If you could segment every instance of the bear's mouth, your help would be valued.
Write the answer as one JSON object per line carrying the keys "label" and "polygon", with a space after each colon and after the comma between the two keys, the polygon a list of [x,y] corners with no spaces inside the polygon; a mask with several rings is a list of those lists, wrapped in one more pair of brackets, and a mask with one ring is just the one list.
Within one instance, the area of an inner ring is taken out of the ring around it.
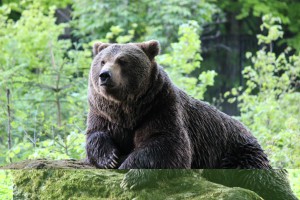
{"label": "bear's mouth", "polygon": [[105,87],[109,87],[109,88],[113,87],[113,84],[106,82],[102,83],[101,82],[100,86]]}
{"label": "bear's mouth", "polygon": [[109,91],[110,91],[115,88],[116,85],[111,81],[104,81],[106,82],[101,82],[99,83],[100,87],[108,92]]}

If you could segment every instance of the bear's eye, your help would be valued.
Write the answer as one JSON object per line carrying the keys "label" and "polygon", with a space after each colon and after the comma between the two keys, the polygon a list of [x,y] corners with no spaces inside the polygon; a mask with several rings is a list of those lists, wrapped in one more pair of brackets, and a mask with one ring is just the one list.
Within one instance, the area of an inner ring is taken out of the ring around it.
{"label": "bear's eye", "polygon": [[121,57],[122,58],[120,58],[116,61],[121,65],[123,66],[128,64],[127,60],[125,60],[125,59]]}
{"label": "bear's eye", "polygon": [[105,65],[106,62],[103,60],[101,62],[101,66]]}

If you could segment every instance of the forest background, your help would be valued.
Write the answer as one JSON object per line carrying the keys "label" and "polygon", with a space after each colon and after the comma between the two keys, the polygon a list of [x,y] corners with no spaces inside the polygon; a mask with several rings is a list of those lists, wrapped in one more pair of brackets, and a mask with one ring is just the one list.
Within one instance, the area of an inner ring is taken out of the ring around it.
{"label": "forest background", "polygon": [[[86,118],[88,110],[87,97],[87,83],[90,64],[92,59],[91,48],[95,41],[124,43],[137,42],[153,39],[159,40],[162,48],[161,55],[156,58],[177,85],[195,98],[206,101],[228,114],[234,116],[245,124],[258,139],[268,155],[274,168],[285,168],[289,170],[289,176],[294,190],[300,198],[300,39],[300,3],[296,0],[270,0],[266,1],[252,0],[145,0],[141,1],[135,0],[112,1],[98,0],[0,0],[0,157],[0,165],[27,159],[45,158],[52,159],[62,159],[67,158],[80,159],[85,157],[84,145],[85,139]],[[0,172],[0,199],[6,198],[11,185],[3,184],[5,174]]]}

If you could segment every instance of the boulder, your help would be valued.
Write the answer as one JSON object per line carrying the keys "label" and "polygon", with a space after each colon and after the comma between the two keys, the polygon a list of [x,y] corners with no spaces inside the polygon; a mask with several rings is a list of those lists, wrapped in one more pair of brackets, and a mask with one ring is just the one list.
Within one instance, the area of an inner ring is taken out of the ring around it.
{"label": "boulder", "polygon": [[40,159],[38,160],[28,160],[21,162],[11,164],[0,169],[9,169],[11,173],[14,185],[13,189],[14,199],[26,200],[53,199],[72,199],[76,200],[117,199],[166,199],[171,200],[175,199],[204,200],[240,200],[258,200],[262,199],[254,192],[244,189],[236,187],[232,188],[210,182],[200,176],[201,173],[185,177],[178,177],[168,180],[158,182],[154,185],[148,186],[138,190],[125,190],[119,186],[127,170],[114,170],[96,169],[92,166],[87,164],[82,161],[70,160],[61,160],[53,161]]}

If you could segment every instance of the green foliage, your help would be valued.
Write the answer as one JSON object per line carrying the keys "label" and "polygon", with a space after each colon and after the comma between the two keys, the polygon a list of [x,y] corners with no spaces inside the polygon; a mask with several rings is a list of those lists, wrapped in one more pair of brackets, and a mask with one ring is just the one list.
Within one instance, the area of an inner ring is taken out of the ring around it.
{"label": "green foliage", "polygon": [[258,44],[270,44],[273,42],[271,41],[275,41],[278,39],[283,37],[283,32],[281,27],[282,26],[275,23],[281,23],[281,19],[278,17],[274,17],[271,15],[266,15],[262,17],[263,23],[260,27],[262,31],[265,29],[269,30],[268,31],[268,35],[265,36],[260,34],[257,36],[258,40]]}
{"label": "green foliage", "polygon": [[[85,42],[89,42],[97,39],[106,37],[107,32],[111,31],[113,26],[118,27],[123,30],[130,26],[132,24],[138,24],[139,28],[139,32],[137,34],[141,35],[145,32],[144,27],[140,25],[143,20],[139,18],[136,18],[135,14],[131,15],[129,14],[134,13],[138,13],[142,10],[145,10],[146,4],[139,5],[137,1],[133,1],[129,7],[128,2],[124,1],[100,1],[88,0],[86,1],[74,0],[73,8],[74,12],[72,13],[75,20],[71,22],[74,28],[74,35],[81,39],[81,40]],[[141,17],[145,16],[142,12]]]}
{"label": "green foliage", "polygon": [[282,1],[274,0],[263,1],[259,0],[239,0],[237,1],[219,1],[218,4],[224,9],[229,10],[238,14],[237,17],[238,19],[242,19],[246,18],[251,15],[259,18],[264,15],[271,14],[280,18],[284,25],[288,27],[286,29],[291,33],[292,37],[286,40],[290,46],[300,51],[300,11],[299,13],[300,7],[300,1],[280,0]]}
{"label": "green foliage", "polygon": [[21,13],[22,11],[27,9],[33,5],[31,4],[34,4],[39,5],[39,9],[44,12],[47,13],[51,10],[48,9],[51,7],[64,8],[68,5],[72,3],[72,0],[50,0],[52,1],[46,0],[2,0],[3,4],[3,7],[1,8],[10,9],[16,12],[20,12]]}
{"label": "green foliage", "polygon": [[[50,157],[54,158],[69,157],[78,158],[83,156],[84,148],[80,148],[79,143],[84,144],[84,137],[78,136],[83,133],[85,125],[85,115],[87,110],[86,99],[86,91],[87,79],[91,53],[88,51],[82,51],[76,50],[83,47],[75,44],[75,49],[71,50],[71,42],[68,40],[58,40],[59,35],[62,34],[66,25],[62,24],[58,25],[55,24],[54,10],[53,6],[46,14],[40,9],[40,4],[33,4],[23,11],[20,19],[15,22],[7,18],[10,10],[6,10],[6,15],[2,15],[0,19],[0,43],[2,54],[0,60],[1,78],[0,85],[1,91],[6,91],[8,88],[11,92],[11,125],[13,142],[11,150],[7,151],[1,151],[0,156],[1,163],[10,159],[16,160],[33,157]],[[4,93],[1,94],[1,119],[8,119],[8,114],[6,108],[8,102]],[[8,126],[7,121],[2,120],[0,130],[1,138],[5,140],[1,141],[2,146],[7,138],[6,134]],[[77,132],[77,136],[73,135]]]}
{"label": "green foliage", "polygon": [[110,28],[110,32],[107,32],[105,38],[100,39],[101,42],[114,43],[127,43],[131,41],[134,37],[135,33],[138,28],[138,25],[136,24],[132,24],[130,27],[133,29],[125,30],[119,26],[113,26]]}
{"label": "green foliage", "polygon": [[300,178],[300,169],[288,169],[289,178],[291,185],[291,187],[297,197],[300,198],[300,186],[299,182]]}
{"label": "green foliage", "polygon": [[13,187],[12,178],[10,172],[11,171],[5,170],[7,171],[1,170],[0,171],[0,199],[3,200],[9,200],[13,199]]}
{"label": "green foliage", "polygon": [[[288,50],[277,56],[272,51],[268,51],[264,48],[256,52],[256,55],[247,54],[247,58],[251,58],[253,65],[245,68],[243,72],[243,77],[247,80],[245,88],[236,88],[225,94],[227,97],[230,93],[234,96],[230,100],[232,101],[237,100],[241,113],[240,120],[248,126],[253,132],[269,155],[271,162],[274,167],[296,168],[300,168],[300,126],[300,109],[299,105],[300,99],[300,93],[295,89],[299,85],[300,71],[300,55],[293,55]],[[258,35],[259,43],[270,46],[271,42],[282,36],[281,27],[277,23],[279,20],[270,16],[265,16],[261,27],[266,29],[268,32],[267,36]]]}
{"label": "green foliage", "polygon": [[111,27],[117,25],[122,29],[126,30],[134,24],[137,28],[131,41],[139,41],[153,39],[158,39],[165,48],[169,43],[176,41],[176,33],[179,26],[189,20],[196,20],[201,25],[211,20],[212,13],[216,12],[216,7],[212,4],[206,2],[206,0],[173,0],[169,1],[149,0],[139,1],[135,0],[127,1],[100,1],[88,0],[84,1],[78,0],[74,0],[73,9],[74,9],[73,16],[75,19],[72,23],[75,29],[73,33],[83,41],[88,42],[101,38],[105,38]]}
{"label": "green foliage", "polygon": [[199,99],[203,99],[203,95],[206,91],[207,87],[213,85],[216,73],[213,71],[202,72],[201,74],[196,74],[200,67],[200,63],[202,60],[199,50],[201,46],[201,42],[199,38],[199,24],[195,21],[189,21],[189,23],[181,25],[178,32],[179,38],[179,42],[170,44],[172,49],[170,53],[165,54],[161,55],[157,58],[159,63],[164,66],[166,66],[166,70],[173,81],[177,86],[186,91],[192,96]]}

